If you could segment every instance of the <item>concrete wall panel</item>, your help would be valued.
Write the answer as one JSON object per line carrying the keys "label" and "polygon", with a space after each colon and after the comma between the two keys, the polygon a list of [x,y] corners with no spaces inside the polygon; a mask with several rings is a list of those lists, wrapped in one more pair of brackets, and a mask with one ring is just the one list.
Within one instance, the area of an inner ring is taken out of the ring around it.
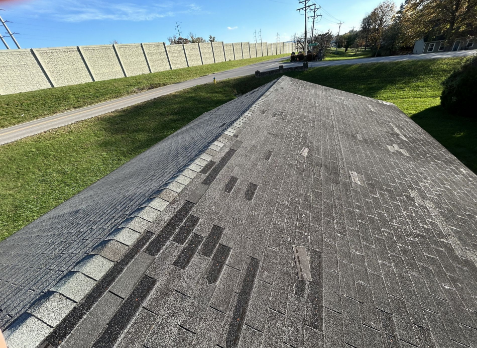
{"label": "concrete wall panel", "polygon": [[199,43],[199,46],[201,51],[203,63],[204,65],[207,64],[213,64],[214,62],[214,57],[211,43],[209,42],[205,43]]}
{"label": "concrete wall panel", "polygon": [[257,56],[257,50],[256,45],[255,43],[251,43],[250,46],[250,57],[252,58],[256,58]]}
{"label": "concrete wall panel", "polygon": [[225,61],[224,55],[224,51],[223,42],[213,42],[212,44],[215,60],[216,63]]}
{"label": "concrete wall panel", "polygon": [[140,44],[117,44],[116,47],[119,56],[126,74],[126,76],[134,76],[149,73],[149,69],[147,63],[144,53]]}
{"label": "concrete wall panel", "polygon": [[272,43],[271,46],[271,50],[272,54],[270,55],[277,55],[277,45],[276,43]]}
{"label": "concrete wall panel", "polygon": [[197,43],[193,43],[189,44],[185,44],[184,47],[186,54],[187,59],[189,66],[195,66],[202,65],[202,61],[199,50],[199,44]]}
{"label": "concrete wall panel", "polygon": [[41,89],[50,88],[51,86],[30,50],[24,49],[13,49],[9,50],[0,50],[0,95],[10,94],[31,91]]}
{"label": "concrete wall panel", "polygon": [[55,87],[79,84],[93,81],[79,52],[77,46],[71,47],[47,48],[37,49],[33,49],[50,79]]}
{"label": "concrete wall panel", "polygon": [[224,48],[226,60],[227,61],[235,60],[234,55],[233,44],[229,43],[225,44],[224,43]]}
{"label": "concrete wall panel", "polygon": [[97,45],[95,46],[81,46],[80,48],[87,63],[94,77],[95,81],[100,81],[124,77],[124,75],[115,52],[112,45]]}
{"label": "concrete wall panel", "polygon": [[233,43],[234,50],[235,54],[235,60],[239,60],[243,59],[243,55],[241,43]]}
{"label": "concrete wall panel", "polygon": [[268,43],[267,46],[268,56],[270,56],[274,55],[272,51],[272,43]]}
{"label": "concrete wall panel", "polygon": [[244,59],[249,59],[250,57],[250,44],[247,42],[242,42],[242,46],[243,56]]}
{"label": "concrete wall panel", "polygon": [[262,57],[263,55],[262,49],[262,45],[261,43],[257,43],[256,46],[257,53],[257,57]]}
{"label": "concrete wall panel", "polygon": [[187,64],[185,56],[184,51],[183,45],[179,44],[174,44],[176,45],[167,45],[166,47],[172,69],[176,69],[183,68],[187,67]]}
{"label": "concrete wall panel", "polygon": [[143,45],[152,73],[161,71],[170,70],[170,68],[168,60],[164,46],[164,43],[144,43]]}
{"label": "concrete wall panel", "polygon": [[268,55],[267,46],[267,42],[262,42],[261,46],[262,48],[261,47],[262,51],[262,56],[266,56]]}

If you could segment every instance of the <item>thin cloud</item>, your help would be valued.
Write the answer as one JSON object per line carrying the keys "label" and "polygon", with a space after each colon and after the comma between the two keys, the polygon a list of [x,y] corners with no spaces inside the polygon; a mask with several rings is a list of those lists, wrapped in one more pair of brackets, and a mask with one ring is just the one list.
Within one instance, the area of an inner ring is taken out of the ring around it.
{"label": "thin cloud", "polygon": [[238,26],[232,27],[228,26],[227,29],[229,30],[233,30],[238,29]]}
{"label": "thin cloud", "polygon": [[23,12],[31,12],[27,15],[34,16],[40,13],[48,15],[59,21],[68,22],[80,22],[100,20],[123,21],[150,21],[158,18],[171,17],[175,16],[179,14],[192,13],[196,14],[205,12],[200,7],[193,3],[186,6],[176,6],[176,10],[173,2],[164,2],[160,4],[150,4],[140,5],[128,2],[120,3],[111,3],[103,1],[89,0],[64,0],[60,2],[52,0],[39,0],[32,4],[25,4],[22,8]]}

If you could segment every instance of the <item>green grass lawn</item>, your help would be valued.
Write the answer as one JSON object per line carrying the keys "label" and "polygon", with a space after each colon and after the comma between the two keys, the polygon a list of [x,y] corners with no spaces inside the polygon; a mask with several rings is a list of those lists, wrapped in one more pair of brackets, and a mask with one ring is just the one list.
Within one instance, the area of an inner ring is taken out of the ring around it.
{"label": "green grass lawn", "polygon": [[334,49],[336,48],[331,48],[326,51],[325,61],[329,61],[340,60],[345,60],[363,58],[367,58],[372,57],[372,54],[370,49],[365,50],[361,48],[360,48],[356,50],[350,47],[346,53],[344,48],[338,48],[338,50]]}
{"label": "green grass lawn", "polygon": [[192,67],[123,78],[41,90],[9,95],[0,96],[0,129],[65,111],[86,106],[155,88],[180,82],[223,71],[264,61],[287,56],[287,54],[254,58]]}
{"label": "green grass lawn", "polygon": [[[248,77],[217,82],[217,85],[207,84],[166,96],[122,110],[18,141],[0,147],[0,241],[112,171],[202,114],[279,76],[264,78]],[[394,103],[472,170],[477,173],[477,121],[450,115],[438,105],[441,88],[440,82],[460,65],[460,59],[418,61],[350,65],[315,68],[304,72],[290,73],[289,76]]]}

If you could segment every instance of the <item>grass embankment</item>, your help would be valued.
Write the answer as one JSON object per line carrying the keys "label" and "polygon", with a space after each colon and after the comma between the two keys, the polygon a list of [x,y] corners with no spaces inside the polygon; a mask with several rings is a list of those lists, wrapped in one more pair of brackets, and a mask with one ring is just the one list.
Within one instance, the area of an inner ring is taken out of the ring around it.
{"label": "grass embankment", "polygon": [[[272,76],[264,78],[247,77],[200,86],[93,119],[88,120],[0,147],[0,241],[80,191],[208,110],[212,109],[277,77]],[[315,68],[304,72],[287,74],[293,77],[335,88],[395,103],[401,109],[442,144],[473,171],[477,173],[477,121],[449,115],[439,106],[439,96],[442,88],[440,82],[460,65],[461,59],[435,60],[368,64]]]}
{"label": "grass embankment", "polygon": [[84,84],[27,92],[18,94],[0,96],[0,128],[3,128],[69,110],[86,106],[155,88],[185,81],[211,74],[286,56],[282,55],[253,58],[192,67],[130,77]]}

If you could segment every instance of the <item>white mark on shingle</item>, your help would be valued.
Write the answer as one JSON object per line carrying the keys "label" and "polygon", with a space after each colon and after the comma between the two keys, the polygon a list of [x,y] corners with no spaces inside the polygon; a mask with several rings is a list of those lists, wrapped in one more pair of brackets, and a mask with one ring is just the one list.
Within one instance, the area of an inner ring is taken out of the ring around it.
{"label": "white mark on shingle", "polygon": [[300,151],[300,155],[303,155],[301,156],[307,157],[309,149],[305,147]]}
{"label": "white mark on shingle", "polygon": [[297,269],[298,276],[299,280],[312,281],[311,272],[310,267],[309,256],[305,247],[303,246],[293,246],[295,264]]}
{"label": "white mark on shingle", "polygon": [[409,140],[405,137],[404,136],[401,132],[396,126],[391,123],[391,125],[393,129],[399,136],[402,140],[408,141]]}
{"label": "white mark on shingle", "polygon": [[394,152],[396,151],[394,147],[389,145],[387,145],[387,149],[388,147],[389,151]]}
{"label": "white mark on shingle", "polygon": [[357,135],[356,135],[358,140],[363,140],[362,136],[360,136],[362,135],[358,133]]}
{"label": "white mark on shingle", "polygon": [[353,171],[350,171],[351,178],[353,182],[357,184],[362,185],[362,184],[359,179],[359,177],[357,173]]}

